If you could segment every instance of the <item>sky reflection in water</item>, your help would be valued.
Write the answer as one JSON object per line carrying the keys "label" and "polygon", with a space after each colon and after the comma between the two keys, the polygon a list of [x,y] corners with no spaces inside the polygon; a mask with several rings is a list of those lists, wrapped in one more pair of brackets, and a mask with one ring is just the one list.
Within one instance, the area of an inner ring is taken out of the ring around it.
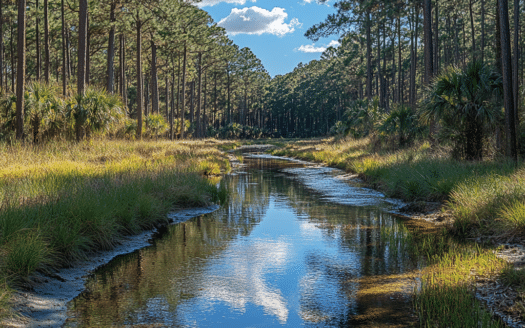
{"label": "sky reflection in water", "polygon": [[[289,326],[337,327],[352,325],[375,325],[376,318],[366,319],[366,313],[376,307],[407,308],[407,297],[402,297],[394,302],[388,297],[365,302],[360,296],[365,277],[397,274],[412,268],[405,263],[389,257],[388,248],[381,239],[380,226],[395,226],[395,220],[381,211],[381,207],[392,206],[382,195],[374,191],[358,188],[338,179],[340,172],[325,168],[303,167],[301,163],[285,163],[286,168],[274,160],[267,166],[269,159],[247,160],[245,171],[225,178],[232,192],[231,202],[219,211],[172,227],[169,233],[150,247],[118,259],[95,273],[88,283],[86,292],[71,302],[67,327],[126,325],[193,327],[258,327]],[[264,171],[250,168],[269,167]],[[355,320],[364,314],[365,319]]]}

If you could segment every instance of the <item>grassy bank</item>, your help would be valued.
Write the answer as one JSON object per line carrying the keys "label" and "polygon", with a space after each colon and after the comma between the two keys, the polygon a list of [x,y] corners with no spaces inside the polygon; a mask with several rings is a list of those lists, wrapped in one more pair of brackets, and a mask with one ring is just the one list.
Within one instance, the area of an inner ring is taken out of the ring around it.
{"label": "grassy bank", "polygon": [[[447,149],[431,149],[427,143],[407,149],[392,151],[382,150],[369,139],[356,140],[350,139],[323,139],[291,142],[279,149],[272,151],[274,155],[289,156],[324,163],[357,174],[369,184],[389,196],[411,201],[437,201],[443,204],[442,209],[452,216],[453,224],[441,233],[426,234],[416,231],[408,231],[386,234],[403,239],[409,253],[426,258],[428,265],[423,273],[421,289],[416,293],[414,307],[419,316],[421,325],[428,327],[465,327],[470,326],[495,327],[502,326],[501,322],[495,320],[473,296],[474,281],[488,277],[497,277],[504,284],[511,285],[525,296],[525,274],[495,257],[493,245],[484,242],[521,239],[525,236],[525,168],[521,162],[517,167],[508,161],[494,159],[478,162],[455,161]],[[514,305],[514,309],[524,308],[520,315],[525,316],[524,298]],[[473,239],[486,243],[482,245],[466,241]]]}
{"label": "grassy bank", "polygon": [[481,235],[488,236],[499,236],[505,234],[525,234],[525,168],[522,163],[517,167],[505,160],[490,160],[482,162],[470,162],[454,160],[446,149],[431,150],[427,143],[412,148],[395,151],[375,151],[374,146],[369,139],[354,140],[350,139],[337,140],[331,139],[324,140],[291,142],[283,148],[273,151],[274,155],[290,156],[320,162],[358,174],[370,185],[384,192],[387,196],[399,198],[408,201],[439,201],[445,204],[444,208],[450,210],[455,219],[455,231],[459,234],[472,237]]}
{"label": "grassy bank", "polygon": [[[229,169],[229,162],[216,146],[221,143],[213,140],[189,142],[146,141],[136,142],[100,140],[80,143],[52,142],[40,146],[0,144],[0,151],[3,155],[0,159],[0,279],[3,287],[0,295],[4,295],[8,285],[15,286],[25,282],[36,270],[43,271],[52,270],[86,258],[94,251],[112,248],[122,236],[136,233],[167,221],[165,213],[176,207],[202,206],[219,201],[220,194],[214,184],[202,176],[218,174]],[[1,312],[6,313],[7,307],[3,306]],[[0,303],[7,297],[1,296]]]}

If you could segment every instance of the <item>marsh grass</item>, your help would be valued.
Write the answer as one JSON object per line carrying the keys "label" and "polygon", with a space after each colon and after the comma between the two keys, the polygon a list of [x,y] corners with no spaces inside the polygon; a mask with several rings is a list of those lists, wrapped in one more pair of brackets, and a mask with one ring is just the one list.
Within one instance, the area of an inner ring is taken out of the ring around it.
{"label": "marsh grass", "polygon": [[18,144],[12,145],[0,144],[0,149],[4,156],[0,157],[0,277],[14,284],[26,280],[35,270],[51,270],[85,259],[93,251],[110,249],[116,245],[123,236],[136,233],[167,221],[166,213],[176,207],[189,207],[206,205],[226,198],[227,190],[220,190],[202,175],[217,174],[230,169],[226,157],[215,147],[222,143],[212,140],[189,142],[138,142],[99,140],[93,140],[80,143],[73,143],[53,141],[47,144],[37,146]]}
{"label": "marsh grass", "polygon": [[[492,249],[485,249],[475,243],[459,241],[448,235],[446,230],[436,233],[427,234],[417,230],[410,230],[402,224],[395,226],[381,229],[381,237],[389,247],[390,255],[397,258],[399,253],[405,254],[407,261],[422,261],[426,266],[421,271],[421,283],[414,293],[413,305],[419,319],[419,326],[424,327],[501,327],[505,326],[498,320],[494,318],[474,296],[474,283],[479,277],[494,276],[506,268],[505,262],[497,258]],[[519,281],[519,277],[512,276],[515,281]]]}
{"label": "marsh grass", "polygon": [[470,237],[481,234],[494,236],[513,234],[525,234],[525,168],[522,163],[517,167],[511,162],[503,160],[489,160],[481,162],[458,161],[452,158],[450,149],[445,148],[431,149],[427,142],[408,148],[394,151],[378,148],[373,139],[331,139],[299,141],[291,142],[285,147],[271,152],[276,155],[290,156],[320,162],[358,174],[370,185],[379,189],[388,196],[410,201],[434,201],[445,202],[445,208],[450,209],[455,219],[454,230],[458,235]]}
{"label": "marsh grass", "polygon": [[410,148],[394,151],[378,149],[373,139],[324,139],[292,142],[284,148],[274,151],[273,154],[296,157],[324,163],[358,174],[369,184],[379,189],[389,196],[411,201],[439,201],[445,203],[445,209],[450,209],[455,220],[453,229],[429,233],[416,230],[410,230],[403,225],[381,229],[381,235],[389,249],[389,255],[398,258],[402,253],[410,261],[423,259],[426,266],[422,271],[421,284],[415,293],[414,306],[423,327],[500,327],[504,326],[499,320],[495,319],[474,296],[474,283],[478,277],[501,275],[501,279],[510,283],[525,285],[524,273],[507,267],[504,261],[497,258],[492,249],[467,241],[463,237],[485,235],[497,237],[525,233],[525,169],[503,160],[489,160],[480,162],[455,161],[447,148],[431,149],[427,142]]}

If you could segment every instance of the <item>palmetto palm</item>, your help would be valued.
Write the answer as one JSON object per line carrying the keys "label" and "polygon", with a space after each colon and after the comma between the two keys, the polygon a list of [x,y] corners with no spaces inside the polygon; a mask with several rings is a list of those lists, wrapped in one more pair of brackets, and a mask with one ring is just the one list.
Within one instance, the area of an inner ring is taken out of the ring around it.
{"label": "palmetto palm", "polygon": [[108,130],[113,123],[124,117],[125,111],[124,105],[118,96],[113,94],[109,94],[105,91],[100,89],[89,87],[84,94],[79,94],[70,100],[67,106],[68,116],[74,118],[76,129],[77,139],[81,138],[81,133],[80,129],[85,129],[87,133]]}
{"label": "palmetto palm", "polygon": [[465,158],[469,160],[482,160],[482,151],[484,132],[486,127],[496,123],[501,112],[496,100],[501,95],[501,77],[484,64],[478,61],[473,61],[463,69],[451,66],[435,78],[423,102],[421,117],[427,124],[432,118],[441,121],[443,132],[456,141],[458,146],[464,149]]}
{"label": "palmetto palm", "polygon": [[25,97],[26,97],[25,106],[25,115],[29,120],[33,136],[33,141],[38,142],[43,134],[49,130],[60,130],[59,125],[64,122],[62,100],[57,96],[59,93],[57,85],[35,81],[28,86]]}

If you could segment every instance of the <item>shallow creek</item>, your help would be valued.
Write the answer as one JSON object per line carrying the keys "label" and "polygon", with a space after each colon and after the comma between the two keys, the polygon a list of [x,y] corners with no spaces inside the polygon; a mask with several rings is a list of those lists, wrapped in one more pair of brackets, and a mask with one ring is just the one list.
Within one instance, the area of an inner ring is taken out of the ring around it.
{"label": "shallow creek", "polygon": [[400,205],[375,191],[360,187],[341,171],[297,161],[289,161],[263,155],[246,157],[243,164],[223,179],[231,193],[229,203],[215,212],[172,226],[149,247],[118,258],[96,271],[87,282],[86,291],[69,303],[66,327],[122,326],[157,327],[267,327],[280,326],[345,327],[349,326],[392,327],[409,325],[415,320],[411,313],[410,295],[417,281],[418,264],[407,260],[405,254],[396,251],[381,234],[382,229],[396,227],[400,222],[386,211]]}

